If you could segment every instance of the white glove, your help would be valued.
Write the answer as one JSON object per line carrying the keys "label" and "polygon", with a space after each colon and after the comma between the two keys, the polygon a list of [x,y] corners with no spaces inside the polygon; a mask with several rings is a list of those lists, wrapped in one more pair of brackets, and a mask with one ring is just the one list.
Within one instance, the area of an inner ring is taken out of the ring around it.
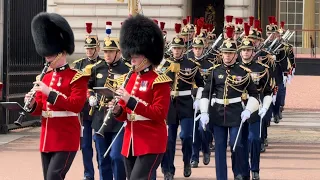
{"label": "white glove", "polygon": [[97,105],[97,98],[94,96],[90,96],[89,99],[89,105],[92,107]]}
{"label": "white glove", "polygon": [[203,129],[205,129],[206,126],[209,122],[209,114],[207,113],[201,113],[200,118],[201,124]]}
{"label": "white glove", "polygon": [[293,68],[292,71],[292,78],[294,76],[295,72],[295,68]]}
{"label": "white glove", "polygon": [[288,77],[287,76],[283,76],[283,81],[284,87],[286,85]]}
{"label": "white glove", "polygon": [[262,108],[260,109],[258,115],[259,113],[259,116],[263,118],[266,114],[267,113],[267,109],[266,108]]}
{"label": "white glove", "polygon": [[244,110],[241,114],[241,118],[242,122],[244,122],[248,119],[250,118],[251,114],[251,112],[250,111],[246,109],[247,110]]}
{"label": "white glove", "polygon": [[211,101],[211,106],[213,106],[214,105],[216,100],[214,99],[216,98],[212,98]]}
{"label": "white glove", "polygon": [[195,109],[199,110],[199,101],[200,100],[196,99],[193,104],[193,109]]}
{"label": "white glove", "polygon": [[291,83],[292,75],[288,75],[287,82],[289,85]]}
{"label": "white glove", "polygon": [[272,96],[272,101],[274,105],[275,105],[277,94],[276,94]]}

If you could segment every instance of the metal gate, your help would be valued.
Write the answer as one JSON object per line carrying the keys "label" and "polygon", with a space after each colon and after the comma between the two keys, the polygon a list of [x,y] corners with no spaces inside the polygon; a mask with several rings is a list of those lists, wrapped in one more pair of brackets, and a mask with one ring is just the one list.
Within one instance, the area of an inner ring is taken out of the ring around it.
{"label": "metal gate", "polygon": [[[3,101],[12,102],[18,102],[22,105],[24,104],[23,100],[26,93],[32,89],[36,76],[42,72],[40,71],[43,69],[44,59],[37,54],[35,48],[32,38],[31,31],[31,22],[33,17],[40,12],[46,11],[47,0],[4,0],[4,7],[3,48],[3,82],[4,86],[3,93]],[[11,129],[18,128],[13,123],[19,116],[19,112],[15,112],[2,109],[0,124],[1,122],[0,133],[6,133]],[[39,117],[33,117],[27,115],[23,127],[32,125],[39,120]]]}

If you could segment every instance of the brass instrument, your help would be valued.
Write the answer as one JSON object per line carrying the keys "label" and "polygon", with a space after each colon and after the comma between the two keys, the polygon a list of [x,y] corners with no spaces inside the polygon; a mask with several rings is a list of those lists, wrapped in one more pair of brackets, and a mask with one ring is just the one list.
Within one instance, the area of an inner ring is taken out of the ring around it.
{"label": "brass instrument", "polygon": [[[23,111],[19,113],[20,115],[18,119],[13,123],[18,126],[22,126],[22,123],[25,117],[25,113],[26,112],[30,112],[32,110],[29,107],[31,103],[34,99],[36,95],[37,91],[33,91],[30,97],[25,103],[24,107],[23,108],[25,111],[24,113]],[[50,65],[50,62],[47,62],[44,64],[45,66],[41,73],[37,78],[37,81],[41,81],[46,73]],[[38,86],[38,84],[35,84],[32,89]]]}
{"label": "brass instrument", "polygon": [[[113,113],[113,110],[117,103],[118,103],[119,99],[116,99],[116,101],[113,106],[113,107],[109,108],[105,117],[104,118],[103,123],[99,130],[96,133],[96,134],[101,136],[104,137],[104,133],[108,123],[109,120],[110,122],[112,111]],[[131,76],[134,71],[134,67],[135,69],[134,65],[131,70],[128,73],[125,80],[124,81],[124,82],[121,87],[124,88],[125,88]],[[121,131],[120,129],[119,133]],[[112,89],[111,87],[110,89]]]}

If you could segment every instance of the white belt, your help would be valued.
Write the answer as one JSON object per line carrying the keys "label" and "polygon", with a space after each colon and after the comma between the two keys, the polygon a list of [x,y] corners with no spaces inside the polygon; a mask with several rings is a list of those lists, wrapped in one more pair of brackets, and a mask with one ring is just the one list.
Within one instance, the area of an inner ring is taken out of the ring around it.
{"label": "white belt", "polygon": [[191,90],[186,90],[184,91],[171,91],[170,95],[173,96],[186,96],[191,95]]}
{"label": "white belt", "polygon": [[242,98],[240,97],[235,97],[237,98],[225,99],[212,98],[211,103],[212,107],[214,103],[223,104],[221,105],[226,105],[235,103],[242,102]]}
{"label": "white belt", "polygon": [[74,116],[78,116],[78,114],[73,112],[67,111],[42,111],[42,117],[46,118],[61,117],[67,117]]}
{"label": "white belt", "polygon": [[127,119],[130,121],[141,121],[150,120],[150,119],[140,115],[134,114],[127,114]]}

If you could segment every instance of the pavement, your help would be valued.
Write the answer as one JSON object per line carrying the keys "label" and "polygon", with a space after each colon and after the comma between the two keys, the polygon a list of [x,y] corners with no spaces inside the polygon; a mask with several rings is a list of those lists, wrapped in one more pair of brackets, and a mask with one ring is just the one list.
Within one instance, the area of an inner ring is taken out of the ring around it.
{"label": "pavement", "polygon": [[[284,111],[283,118],[279,124],[271,123],[269,130],[269,145],[266,152],[261,155],[260,170],[261,180],[297,180],[320,179],[320,106],[315,107],[320,101],[319,93],[320,87],[309,82],[316,81],[320,82],[318,78],[296,76],[293,82],[288,86],[287,93],[286,108]],[[5,135],[0,135],[0,180],[42,180],[42,170],[39,149],[38,151],[39,141],[39,128],[26,128],[24,129],[14,130]],[[210,164],[206,166],[199,162],[199,168],[193,169],[191,177],[187,178],[183,178],[183,168],[181,148],[181,141],[177,138],[177,147],[175,163],[176,167],[176,173],[175,180],[189,179],[190,180],[210,180],[215,179],[215,172],[214,154],[213,152]],[[66,180],[81,180],[83,175],[83,168],[81,152],[79,151],[70,170],[67,175]],[[233,177],[231,168],[230,155],[228,150],[228,175],[230,180]],[[157,179],[164,179],[159,167],[157,175]],[[96,171],[96,179],[98,179],[97,165],[94,159]],[[312,91],[307,94],[306,91]]]}

